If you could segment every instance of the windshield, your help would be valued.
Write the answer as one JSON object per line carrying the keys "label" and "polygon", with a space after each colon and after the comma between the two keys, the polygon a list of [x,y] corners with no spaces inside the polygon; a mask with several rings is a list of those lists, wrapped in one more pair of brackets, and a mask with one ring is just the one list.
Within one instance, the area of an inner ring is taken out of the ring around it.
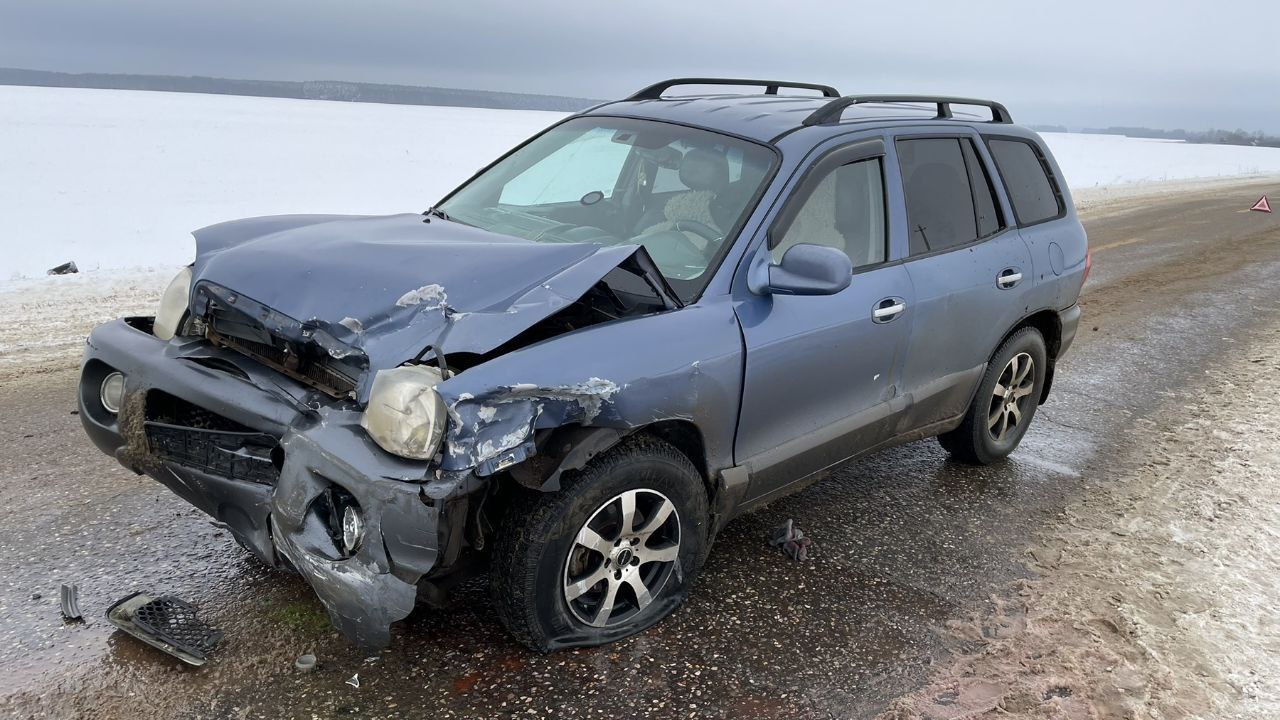
{"label": "windshield", "polygon": [[642,244],[678,295],[686,302],[696,296],[749,207],[772,166],[773,153],[764,146],[707,131],[658,122],[606,117],[580,117],[552,128],[479,175],[439,206],[450,220],[539,243]]}

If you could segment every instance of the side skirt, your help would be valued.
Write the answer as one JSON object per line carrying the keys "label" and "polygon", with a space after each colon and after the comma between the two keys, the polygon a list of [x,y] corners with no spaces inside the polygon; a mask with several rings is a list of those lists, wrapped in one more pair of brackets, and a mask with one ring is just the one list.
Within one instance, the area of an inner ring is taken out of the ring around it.
{"label": "side skirt", "polygon": [[[800,491],[814,484],[835,468],[888,448],[935,436],[956,429],[963,420],[966,411],[954,416],[895,436],[857,453],[851,457],[816,471],[763,495],[742,503],[731,510],[727,511],[719,518],[722,526],[732,519],[760,508],[777,499]],[[722,476],[738,477],[749,472],[744,466],[736,466],[722,471]]]}

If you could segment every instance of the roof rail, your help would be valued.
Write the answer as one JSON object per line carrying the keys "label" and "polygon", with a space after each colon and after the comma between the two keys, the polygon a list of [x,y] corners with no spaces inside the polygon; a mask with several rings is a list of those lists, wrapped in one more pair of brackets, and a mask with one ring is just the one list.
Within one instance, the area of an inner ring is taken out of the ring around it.
{"label": "roof rail", "polygon": [[840,94],[835,88],[827,85],[810,83],[767,80],[720,78],[675,78],[653,84],[640,90],[625,100],[631,101],[660,99],[664,92],[675,86],[686,85],[720,85],[743,86],[761,86],[765,88],[765,94],[776,95],[780,88],[804,89],[818,91],[826,98],[839,98]]}
{"label": "roof rail", "polygon": [[802,123],[806,126],[820,125],[839,121],[844,111],[850,106],[867,103],[933,103],[938,108],[936,117],[940,119],[953,117],[950,105],[954,104],[986,107],[992,111],[992,123],[1009,124],[1013,122],[1008,111],[1002,104],[993,101],[969,98],[919,95],[862,95],[841,97],[831,101],[808,116]]}

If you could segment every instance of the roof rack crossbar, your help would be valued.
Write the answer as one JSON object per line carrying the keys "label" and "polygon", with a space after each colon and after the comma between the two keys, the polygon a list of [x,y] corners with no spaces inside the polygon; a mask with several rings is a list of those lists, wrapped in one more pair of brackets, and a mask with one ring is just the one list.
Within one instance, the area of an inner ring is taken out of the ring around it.
{"label": "roof rack crossbar", "polygon": [[838,122],[846,109],[854,105],[868,103],[925,103],[936,104],[938,119],[952,118],[951,104],[987,107],[992,112],[992,123],[1009,124],[1013,122],[1008,111],[1001,103],[980,99],[942,96],[912,95],[861,95],[840,97],[831,101],[811,114],[803,121],[803,125],[810,126]]}
{"label": "roof rack crossbar", "polygon": [[626,99],[631,101],[660,99],[665,91],[677,86],[686,85],[719,85],[742,86],[759,86],[765,88],[765,94],[777,95],[780,88],[801,89],[819,91],[826,98],[840,98],[840,93],[832,86],[811,83],[768,80],[723,78],[675,78],[656,83],[640,90]]}

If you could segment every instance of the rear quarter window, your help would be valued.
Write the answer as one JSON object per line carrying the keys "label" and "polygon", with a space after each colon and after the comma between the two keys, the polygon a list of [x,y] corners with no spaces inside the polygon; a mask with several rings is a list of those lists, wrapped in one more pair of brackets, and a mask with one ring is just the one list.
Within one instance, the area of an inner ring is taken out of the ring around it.
{"label": "rear quarter window", "polygon": [[1019,224],[1029,225],[1058,217],[1063,214],[1064,204],[1039,149],[1029,142],[1020,140],[990,138],[988,145],[1010,198]]}

